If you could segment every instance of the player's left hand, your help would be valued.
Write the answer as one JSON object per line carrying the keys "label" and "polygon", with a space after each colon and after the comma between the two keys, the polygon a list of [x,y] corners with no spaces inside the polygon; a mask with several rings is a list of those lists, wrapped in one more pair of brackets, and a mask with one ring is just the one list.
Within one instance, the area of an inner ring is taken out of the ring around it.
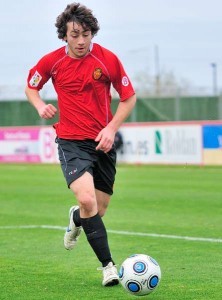
{"label": "player's left hand", "polygon": [[114,130],[108,127],[104,127],[99,133],[95,139],[96,142],[99,142],[98,146],[97,144],[96,150],[100,150],[106,153],[110,151],[114,142],[115,134]]}

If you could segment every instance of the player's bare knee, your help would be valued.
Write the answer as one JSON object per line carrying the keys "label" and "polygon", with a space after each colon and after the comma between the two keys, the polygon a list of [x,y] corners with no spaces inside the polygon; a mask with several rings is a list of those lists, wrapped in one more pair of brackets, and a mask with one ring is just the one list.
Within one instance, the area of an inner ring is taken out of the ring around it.
{"label": "player's bare knee", "polygon": [[96,210],[97,212],[97,205],[96,200],[93,193],[87,192],[80,194],[78,198],[78,194],[77,196],[77,199],[81,210],[85,212],[86,214],[90,214],[91,212]]}

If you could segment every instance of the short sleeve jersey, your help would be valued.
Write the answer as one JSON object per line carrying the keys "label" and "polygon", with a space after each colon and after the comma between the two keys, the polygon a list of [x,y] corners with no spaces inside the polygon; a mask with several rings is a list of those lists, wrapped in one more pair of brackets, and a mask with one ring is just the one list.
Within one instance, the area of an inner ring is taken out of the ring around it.
{"label": "short sleeve jersey", "polygon": [[38,90],[39,91],[47,81],[51,78],[53,84],[58,97],[59,117],[59,122],[54,125],[58,137],[66,139],[75,139],[79,140],[90,139],[94,139],[98,134],[112,119],[112,114],[110,106],[111,100],[110,88],[112,84],[115,89],[118,93],[121,101],[126,100],[135,93],[131,83],[120,61],[114,53],[95,43],[91,45],[91,51],[85,57],[78,59],[72,58],[68,55],[66,46],[60,48],[42,57],[38,63],[31,69],[27,80],[29,88]]}

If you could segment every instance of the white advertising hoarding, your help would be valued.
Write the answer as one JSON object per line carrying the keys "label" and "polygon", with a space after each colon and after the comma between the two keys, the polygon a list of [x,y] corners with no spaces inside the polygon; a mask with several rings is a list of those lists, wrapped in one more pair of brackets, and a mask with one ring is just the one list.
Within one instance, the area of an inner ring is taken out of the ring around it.
{"label": "white advertising hoarding", "polygon": [[201,125],[196,124],[192,125],[160,125],[156,126],[144,125],[132,125],[128,124],[122,126],[120,132],[122,133],[124,145],[122,150],[118,154],[118,161],[125,163],[142,163],[191,164],[202,164],[202,130]]}

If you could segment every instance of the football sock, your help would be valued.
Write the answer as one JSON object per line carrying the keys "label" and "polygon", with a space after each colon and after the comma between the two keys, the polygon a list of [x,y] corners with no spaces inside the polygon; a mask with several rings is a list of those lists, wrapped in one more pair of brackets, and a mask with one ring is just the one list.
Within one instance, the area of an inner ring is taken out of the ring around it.
{"label": "football sock", "polygon": [[109,262],[113,262],[114,265],[114,263],[111,257],[110,249],[109,248],[107,234],[106,229],[102,220],[102,219],[98,213],[96,215],[90,218],[81,218],[81,223],[85,233],[88,241],[97,257],[102,264],[103,267],[107,266]]}
{"label": "football sock", "polygon": [[73,214],[73,221],[77,227],[80,227],[81,225],[80,212],[79,208],[75,210]]}

